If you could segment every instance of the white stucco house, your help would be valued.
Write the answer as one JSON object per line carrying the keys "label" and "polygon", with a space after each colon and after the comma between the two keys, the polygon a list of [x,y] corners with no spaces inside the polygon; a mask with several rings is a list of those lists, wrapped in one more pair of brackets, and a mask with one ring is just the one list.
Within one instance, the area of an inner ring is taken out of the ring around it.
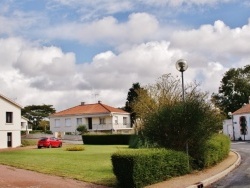
{"label": "white stucco house", "polygon": [[30,126],[28,122],[30,121],[28,119],[22,116],[21,119],[21,131],[25,131],[27,136],[27,133],[28,135],[31,130],[32,132],[32,129],[31,124]]}
{"label": "white stucco house", "polygon": [[[223,122],[223,133],[229,136],[230,136],[231,140],[241,140],[239,139],[246,140],[250,140],[250,104],[244,104],[242,107],[231,114],[232,118],[233,119],[228,119]],[[244,135],[244,130],[246,130],[245,133]]]}
{"label": "white stucco house", "polygon": [[20,124],[21,120],[21,106],[12,100],[0,94],[0,148],[17,147],[21,145],[21,128]]}
{"label": "white stucco house", "polygon": [[90,104],[86,104],[83,102],[79,105],[50,115],[50,129],[55,135],[59,133],[64,135],[66,133],[74,133],[78,132],[76,130],[79,125],[85,125],[89,132],[100,131],[109,131],[113,132],[128,131],[132,130],[131,126],[130,113],[127,112],[121,109],[115,108],[102,103],[99,100],[98,103]]}

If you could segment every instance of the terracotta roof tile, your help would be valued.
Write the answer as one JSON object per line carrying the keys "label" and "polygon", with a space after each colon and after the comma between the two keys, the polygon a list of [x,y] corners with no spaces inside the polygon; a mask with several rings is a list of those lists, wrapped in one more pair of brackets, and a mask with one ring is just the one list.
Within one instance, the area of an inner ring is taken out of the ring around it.
{"label": "terracotta roof tile", "polygon": [[233,115],[241,114],[250,113],[250,104],[247,104],[245,105],[241,108],[237,110],[234,112],[233,111]]}
{"label": "terracotta roof tile", "polygon": [[56,116],[74,115],[83,114],[95,114],[112,113],[110,112],[117,113],[129,113],[121,109],[116,108],[100,103],[96,103],[94,104],[89,104],[79,105],[62,111],[52,114],[51,117]]}

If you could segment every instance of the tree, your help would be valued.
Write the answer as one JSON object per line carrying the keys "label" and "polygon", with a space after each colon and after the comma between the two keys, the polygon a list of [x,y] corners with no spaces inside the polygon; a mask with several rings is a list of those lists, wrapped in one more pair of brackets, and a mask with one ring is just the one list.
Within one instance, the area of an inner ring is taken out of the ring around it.
{"label": "tree", "polygon": [[222,129],[222,121],[223,117],[220,113],[212,104],[208,99],[208,93],[199,91],[197,83],[189,84],[185,89],[185,101],[183,101],[180,81],[169,75],[165,75],[158,79],[157,84],[150,85],[144,88],[147,92],[138,92],[138,97],[133,106],[134,109],[141,121],[141,126],[139,129],[139,140],[143,147],[163,147],[175,150],[186,151],[187,143],[189,147],[189,153],[196,161],[201,161],[202,157],[202,150],[205,143],[210,137]]}
{"label": "tree", "polygon": [[244,103],[248,103],[250,94],[250,65],[248,65],[243,68],[236,68],[238,69],[233,68],[229,69],[224,75],[221,81],[221,85],[220,85],[218,93],[213,93],[212,96],[212,102],[226,114],[228,114],[228,112],[233,112],[237,110],[242,107]]}
{"label": "tree", "polygon": [[139,83],[137,82],[138,83],[133,83],[132,88],[130,88],[127,96],[127,99],[124,110],[130,113],[131,113],[131,124],[132,126],[136,119],[136,114],[132,109],[132,105],[135,100],[136,102],[137,96],[138,98],[138,94],[137,92],[141,89],[142,89]]}
{"label": "tree", "polygon": [[49,121],[45,120],[41,120],[39,123],[39,128],[40,126],[45,133],[49,130],[50,130],[50,129],[49,125],[50,127]]}
{"label": "tree", "polygon": [[83,136],[83,134],[88,132],[87,127],[84,125],[79,125],[76,130],[79,132],[81,133],[79,134],[82,134]]}
{"label": "tree", "polygon": [[21,115],[30,120],[28,121],[33,123],[33,129],[36,130],[40,127],[39,126],[41,120],[45,120],[46,117],[47,119],[49,115],[56,112],[52,105],[47,105],[43,104],[45,105],[32,105],[24,107],[21,111]]}

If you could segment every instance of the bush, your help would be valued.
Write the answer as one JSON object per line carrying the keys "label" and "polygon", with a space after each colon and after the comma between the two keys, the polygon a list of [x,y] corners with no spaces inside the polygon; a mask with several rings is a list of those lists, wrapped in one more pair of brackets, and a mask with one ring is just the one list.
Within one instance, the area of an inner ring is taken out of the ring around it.
{"label": "bush", "polygon": [[220,134],[216,134],[207,141],[202,149],[202,154],[200,160],[201,158],[201,163],[203,167],[208,167],[213,165],[216,164],[224,159],[228,156],[230,149],[230,140],[228,136]]}
{"label": "bush", "polygon": [[128,188],[137,187],[143,187],[147,185],[159,182],[167,179],[168,178],[177,176],[185,174],[189,172],[188,166],[187,164],[188,158],[186,154],[182,152],[175,151],[163,149],[138,149],[134,150],[125,150],[114,153],[111,157],[113,167],[113,171],[118,181],[119,186]]}
{"label": "bush", "polygon": [[76,130],[79,132],[81,133],[79,134],[83,134],[88,132],[87,129],[88,128],[84,125],[79,125]]}
{"label": "bush", "polygon": [[45,133],[48,134],[53,134],[53,132],[49,130],[46,130]]}
{"label": "bush", "polygon": [[82,151],[86,149],[82,146],[71,146],[73,147],[68,147],[64,150],[69,151]]}
{"label": "bush", "polygon": [[131,135],[130,135],[112,134],[110,135],[82,135],[82,139],[84,143],[85,144],[102,145],[127,145],[129,144],[129,140]]}
{"label": "bush", "polygon": [[36,140],[28,139],[22,139],[21,142],[21,144],[23,147],[28,146],[32,146],[37,144],[37,141]]}

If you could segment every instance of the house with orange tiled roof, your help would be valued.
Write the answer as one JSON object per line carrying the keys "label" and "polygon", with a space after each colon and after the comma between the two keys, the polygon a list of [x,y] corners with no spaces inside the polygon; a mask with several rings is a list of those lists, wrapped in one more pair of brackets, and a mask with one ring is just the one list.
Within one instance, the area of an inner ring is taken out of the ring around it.
{"label": "house with orange tiled roof", "polygon": [[59,133],[63,135],[68,133],[73,134],[78,132],[76,130],[79,125],[85,125],[88,131],[92,132],[97,131],[108,131],[115,132],[124,131],[128,131],[132,130],[131,126],[130,113],[127,112],[121,109],[109,106],[98,101],[98,103],[90,104],[86,104],[82,101],[81,104],[50,115],[50,130],[56,135]]}
{"label": "house with orange tiled roof", "polygon": [[223,124],[223,133],[230,136],[232,140],[250,140],[250,104],[244,104],[241,108],[232,113],[230,113],[232,119],[228,120],[225,120]]}

